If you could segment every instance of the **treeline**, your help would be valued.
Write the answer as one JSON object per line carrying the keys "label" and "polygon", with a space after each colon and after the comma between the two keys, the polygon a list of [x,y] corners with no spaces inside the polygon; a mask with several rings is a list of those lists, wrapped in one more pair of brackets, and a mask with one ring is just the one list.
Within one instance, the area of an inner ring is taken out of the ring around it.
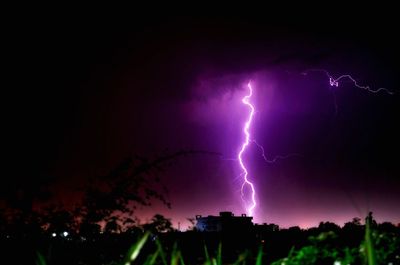
{"label": "treeline", "polygon": [[[240,229],[215,232],[199,232],[193,227],[190,231],[181,232],[173,229],[169,220],[160,215],[155,215],[151,222],[141,225],[133,225],[123,230],[115,229],[115,226],[105,224],[102,229],[98,228],[89,230],[71,230],[71,225],[63,222],[69,218],[57,218],[58,222],[45,227],[32,224],[10,224],[11,226],[2,226],[0,233],[0,240],[6,255],[16,264],[31,264],[40,255],[50,264],[120,264],[131,246],[141,238],[149,230],[151,236],[139,255],[144,259],[162,245],[167,256],[172,254],[174,249],[178,249],[186,264],[203,264],[208,256],[218,255],[219,250],[224,262],[231,263],[237,261],[238,257],[244,257],[250,263],[255,260],[260,250],[263,254],[263,264],[333,264],[337,261],[341,264],[364,264],[368,242],[372,244],[377,264],[400,264],[400,227],[388,222],[378,223],[369,215],[365,221],[369,222],[370,238],[367,242],[365,222],[357,217],[341,226],[331,222],[321,222],[318,227],[303,229],[296,227],[281,229],[278,225],[270,224],[254,225],[252,230],[241,231]],[[12,253],[24,253],[18,257]],[[205,248],[208,254],[205,256]]]}

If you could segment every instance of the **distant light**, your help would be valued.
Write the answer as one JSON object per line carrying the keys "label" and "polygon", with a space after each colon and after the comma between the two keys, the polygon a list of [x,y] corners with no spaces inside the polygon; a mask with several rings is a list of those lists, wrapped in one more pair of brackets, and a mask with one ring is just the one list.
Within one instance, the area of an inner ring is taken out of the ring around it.
{"label": "distant light", "polygon": [[63,234],[64,237],[66,237],[70,234],[66,231],[64,231]]}
{"label": "distant light", "polygon": [[52,237],[56,237],[56,233],[52,233]]}

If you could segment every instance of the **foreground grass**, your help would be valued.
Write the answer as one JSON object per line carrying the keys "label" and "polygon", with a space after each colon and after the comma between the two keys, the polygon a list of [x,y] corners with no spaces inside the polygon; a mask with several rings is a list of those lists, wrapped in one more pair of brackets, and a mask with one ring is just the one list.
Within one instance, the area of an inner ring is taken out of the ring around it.
{"label": "foreground grass", "polygon": [[[305,246],[299,249],[292,248],[289,252],[288,256],[279,260],[272,262],[264,259],[265,250],[262,245],[255,254],[248,251],[242,252],[234,261],[229,263],[235,265],[254,264],[259,265],[263,264],[282,265],[325,264],[341,265],[348,264],[366,264],[370,265],[383,264],[400,264],[400,240],[397,235],[379,234],[371,228],[371,224],[367,222],[365,228],[364,240],[359,247],[349,248],[332,244],[335,240],[337,236],[332,232],[325,232],[310,238],[311,245]],[[128,265],[135,264],[154,265],[158,264],[167,265],[184,265],[188,264],[176,243],[169,249],[162,245],[158,239],[154,239],[150,233],[146,231],[129,249],[121,262],[112,262],[108,265]],[[223,261],[223,245],[220,243],[215,251],[210,251],[204,243],[203,258],[194,264],[215,265],[229,264]],[[38,252],[36,263],[38,265],[47,265],[45,258]]]}
{"label": "foreground grass", "polygon": [[[149,255],[148,256],[143,264],[146,265],[151,265],[158,264],[161,260],[161,264],[166,265],[185,265],[184,259],[181,253],[178,249],[176,243],[174,246],[171,253],[169,263],[167,260],[167,255],[164,250],[160,242],[156,241],[157,248],[155,252]],[[147,233],[136,243],[135,243],[129,251],[122,265],[127,265],[134,264],[138,257],[141,250],[149,237],[149,233]],[[215,255],[210,255],[206,245],[204,245],[204,253],[205,259],[203,265],[223,265],[222,256],[222,244],[218,244],[218,249]],[[246,252],[238,256],[240,257],[233,263],[235,265],[246,264],[246,260],[247,256]],[[261,247],[258,252],[255,264],[258,265],[262,265],[262,260],[263,252]]]}

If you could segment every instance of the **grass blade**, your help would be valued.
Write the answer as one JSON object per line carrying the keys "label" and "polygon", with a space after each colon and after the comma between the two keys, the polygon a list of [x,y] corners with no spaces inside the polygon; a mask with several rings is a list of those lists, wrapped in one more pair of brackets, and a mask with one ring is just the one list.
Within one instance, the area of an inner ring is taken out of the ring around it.
{"label": "grass blade", "polygon": [[145,265],[151,265],[155,264],[156,261],[160,251],[158,249],[155,253],[149,256],[144,264]]}
{"label": "grass blade", "polygon": [[222,265],[222,243],[220,242],[218,246],[217,259],[217,265]]}
{"label": "grass blade", "polygon": [[210,259],[210,258],[206,244],[204,244],[205,259],[205,264],[212,264],[211,260]]}
{"label": "grass blade", "polygon": [[366,223],[365,242],[365,246],[367,258],[367,264],[370,265],[374,265],[378,264],[376,262],[373,244],[371,236],[371,229],[370,218],[367,218]]}
{"label": "grass blade", "polygon": [[36,252],[37,257],[36,264],[37,265],[45,265],[47,264],[44,257],[40,252]]}
{"label": "grass blade", "polygon": [[143,235],[143,237],[138,240],[129,250],[123,263],[124,265],[128,265],[137,258],[141,250],[148,239],[148,238],[150,234],[151,233],[147,232]]}
{"label": "grass blade", "polygon": [[175,243],[173,247],[173,249],[171,255],[171,260],[170,264],[173,265],[178,265],[179,257],[179,251],[177,249],[177,244]]}
{"label": "grass blade", "polygon": [[183,258],[182,253],[178,253],[180,254],[180,265],[185,265],[184,259]]}
{"label": "grass blade", "polygon": [[263,252],[262,245],[259,249],[256,261],[256,265],[262,265],[262,260]]}
{"label": "grass blade", "polygon": [[156,243],[157,247],[160,253],[161,258],[163,265],[169,265],[167,264],[166,255],[162,247],[161,243],[157,238]]}
{"label": "grass blade", "polygon": [[242,254],[240,254],[238,258],[233,264],[234,265],[244,264],[246,259],[248,255],[248,251],[243,252]]}

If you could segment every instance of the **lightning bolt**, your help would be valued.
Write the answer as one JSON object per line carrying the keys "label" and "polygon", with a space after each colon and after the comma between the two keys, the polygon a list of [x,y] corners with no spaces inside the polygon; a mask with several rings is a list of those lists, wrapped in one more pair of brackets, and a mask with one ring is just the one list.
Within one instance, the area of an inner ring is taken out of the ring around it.
{"label": "lightning bolt", "polygon": [[[380,92],[384,92],[390,95],[394,95],[394,92],[386,88],[381,87],[374,89],[370,88],[367,84],[367,86],[360,85],[355,78],[354,78],[349,74],[344,74],[337,77],[336,78],[326,70],[324,69],[308,69],[301,73],[301,74],[305,76],[310,72],[321,72],[325,74],[328,77],[329,81],[329,85],[332,87],[339,87],[340,81],[344,80],[342,79],[347,79],[351,81],[355,87],[366,90],[367,91],[375,94]],[[335,116],[337,115],[338,111],[338,106],[335,92],[336,91],[332,90],[332,94],[334,103],[335,111]]]}
{"label": "lightning bolt", "polygon": [[[250,130],[255,112],[255,107],[251,104],[250,99],[253,94],[253,90],[251,84],[250,80],[247,85],[248,90],[248,94],[242,98],[242,103],[247,106],[250,111],[243,128],[243,132],[245,136],[245,139],[239,151],[236,159],[224,159],[227,160],[231,160],[238,161],[242,172],[239,176],[243,178],[241,189],[242,200],[246,203],[245,194],[245,188],[250,187],[250,202],[247,202],[246,209],[248,215],[252,216],[257,205],[255,185],[249,180],[249,172],[243,160],[243,156],[250,144],[255,144],[260,149],[263,159],[268,163],[274,163],[278,160],[297,156],[301,157],[301,155],[294,153],[286,155],[278,155],[270,159],[266,158],[264,147],[251,137]],[[381,88],[373,89],[368,86],[360,85],[355,78],[348,74],[341,75],[336,78],[326,70],[322,69],[310,69],[301,73],[302,75],[306,75],[310,72],[322,72],[328,77],[330,87],[339,87],[340,82],[345,79],[350,80],[354,86],[365,90],[372,93],[385,92],[391,96],[395,93],[386,88]],[[335,106],[335,113],[337,113],[338,109],[335,92],[332,90]]]}
{"label": "lightning bolt", "polygon": [[243,132],[245,136],[245,139],[238,154],[236,159],[224,159],[227,160],[231,160],[238,161],[242,172],[239,177],[243,177],[243,181],[241,189],[242,200],[246,202],[245,197],[244,190],[247,185],[250,189],[251,195],[250,193],[251,201],[246,206],[246,211],[249,216],[253,216],[254,210],[257,206],[256,197],[256,191],[253,183],[248,179],[249,173],[243,160],[243,155],[246,151],[250,144],[254,144],[260,149],[263,159],[268,163],[274,163],[278,160],[285,159],[295,156],[301,156],[298,154],[294,153],[286,155],[278,155],[269,160],[266,156],[264,149],[262,145],[258,144],[256,140],[252,139],[250,132],[250,130],[254,114],[255,114],[255,108],[250,102],[250,98],[252,97],[253,91],[251,84],[251,80],[247,85],[249,93],[242,98],[242,103],[248,107],[250,111],[247,119],[245,123],[243,128]]}
{"label": "lightning bolt", "polygon": [[237,157],[239,162],[239,164],[242,170],[241,176],[243,176],[243,183],[241,189],[242,198],[244,201],[244,188],[249,185],[251,193],[251,200],[250,204],[246,206],[247,215],[252,216],[255,208],[257,204],[256,199],[256,194],[254,184],[249,180],[248,176],[249,174],[245,164],[242,157],[244,153],[248,147],[251,141],[250,133],[250,129],[254,114],[255,110],[254,106],[249,101],[253,93],[250,80],[247,85],[249,92],[247,95],[242,98],[242,103],[248,107],[250,111],[248,118],[244,125],[243,132],[245,136],[245,139],[242,145]]}
{"label": "lightning bolt", "polygon": [[301,74],[305,75],[309,72],[320,72],[325,73],[325,75],[329,78],[329,82],[330,86],[335,87],[339,87],[339,82],[343,79],[347,79],[351,81],[356,87],[366,90],[369,92],[374,93],[378,93],[382,91],[387,93],[388,94],[393,96],[394,92],[386,88],[381,87],[379,88],[373,89],[368,86],[363,86],[359,84],[355,78],[354,78],[349,74],[343,74],[336,78],[331,75],[327,70],[323,69],[308,69]]}

